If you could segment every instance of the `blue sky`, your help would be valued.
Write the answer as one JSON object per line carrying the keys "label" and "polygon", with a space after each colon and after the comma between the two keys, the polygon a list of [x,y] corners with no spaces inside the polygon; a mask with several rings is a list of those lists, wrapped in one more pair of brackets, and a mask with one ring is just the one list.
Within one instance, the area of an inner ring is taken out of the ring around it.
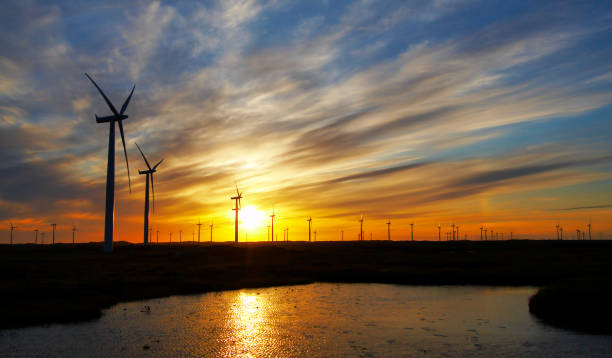
{"label": "blue sky", "polygon": [[[155,225],[165,230],[189,230],[198,218],[218,221],[221,235],[231,235],[231,189],[238,182],[248,195],[244,200],[264,213],[276,208],[288,225],[299,225],[306,215],[318,218],[321,238],[333,239],[340,228],[353,228],[359,215],[365,214],[375,235],[385,232],[385,217],[392,217],[400,234],[413,220],[423,227],[423,239],[437,234],[436,224],[462,223],[467,229],[487,225],[540,238],[550,234],[543,228],[560,222],[583,227],[588,220],[600,223],[599,229],[610,233],[612,152],[610,122],[612,101],[612,5],[606,2],[564,1],[539,2],[484,1],[240,1],[201,2],[185,1],[162,2],[4,1],[0,6],[0,211],[3,220],[18,222],[25,231],[57,220],[66,230],[73,221],[84,227],[83,236],[94,240],[102,229],[107,128],[95,123],[94,114],[105,115],[109,110],[82,73],[89,72],[116,103],[122,102],[134,82],[136,91],[125,122],[134,193],[129,196],[122,154],[117,145],[117,194],[120,231],[128,241],[141,225],[144,180],[134,174],[142,164],[134,145],[137,141],[152,158],[167,158],[159,173]],[[252,237],[265,236],[265,225],[254,225]]]}

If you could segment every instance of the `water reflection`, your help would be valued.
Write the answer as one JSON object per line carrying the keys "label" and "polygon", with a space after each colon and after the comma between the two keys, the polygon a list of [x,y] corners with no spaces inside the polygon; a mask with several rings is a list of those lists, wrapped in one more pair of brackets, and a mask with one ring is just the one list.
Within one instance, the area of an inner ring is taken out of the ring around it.
{"label": "water reflection", "polygon": [[225,357],[256,357],[253,353],[261,350],[261,346],[266,344],[265,330],[267,313],[269,308],[269,303],[267,297],[259,295],[253,292],[246,292],[242,291],[235,296],[233,301],[229,310],[229,315],[226,324],[228,335],[223,341],[225,350],[222,355]]}
{"label": "water reflection", "polygon": [[[75,325],[57,325],[16,330],[0,331],[0,357],[219,357],[352,357],[363,356],[400,357],[474,357],[509,356],[524,357],[565,356],[594,358],[612,356],[612,340],[605,336],[581,335],[541,325],[528,314],[527,299],[536,290],[532,288],[433,287],[419,287],[373,284],[318,284],[300,286],[232,291],[193,296],[174,297],[122,304],[113,307],[98,321]],[[144,305],[152,307],[150,313],[141,312]]]}

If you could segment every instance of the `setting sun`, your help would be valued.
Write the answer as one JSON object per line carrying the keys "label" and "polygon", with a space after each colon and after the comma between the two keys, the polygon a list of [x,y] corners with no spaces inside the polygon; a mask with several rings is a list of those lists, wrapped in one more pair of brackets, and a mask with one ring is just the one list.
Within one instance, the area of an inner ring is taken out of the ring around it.
{"label": "setting sun", "polygon": [[258,210],[256,206],[247,206],[242,208],[240,212],[240,219],[242,224],[245,228],[250,229],[254,229],[260,227],[264,224],[266,217],[265,212]]}

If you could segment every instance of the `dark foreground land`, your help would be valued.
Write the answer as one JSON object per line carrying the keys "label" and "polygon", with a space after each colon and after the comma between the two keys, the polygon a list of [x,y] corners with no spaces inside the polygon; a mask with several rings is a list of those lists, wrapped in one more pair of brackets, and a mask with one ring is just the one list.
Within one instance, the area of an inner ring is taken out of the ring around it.
{"label": "dark foreground land", "polygon": [[611,311],[612,241],[514,241],[492,242],[384,242],[355,242],[203,244],[165,244],[148,247],[123,243],[116,244],[114,254],[102,254],[101,244],[57,245],[0,245],[0,329],[58,322],[75,322],[99,318],[103,309],[119,302],[181,294],[189,294],[232,289],[323,282],[362,282],[431,285],[492,285],[505,286],[522,285],[545,286],[530,302],[530,311],[548,323],[593,332],[610,332]]}

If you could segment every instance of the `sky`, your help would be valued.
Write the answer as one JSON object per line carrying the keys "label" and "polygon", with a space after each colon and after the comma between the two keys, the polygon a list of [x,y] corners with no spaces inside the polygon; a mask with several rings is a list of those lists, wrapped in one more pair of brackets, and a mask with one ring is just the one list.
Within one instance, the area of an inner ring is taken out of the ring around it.
{"label": "sky", "polygon": [[90,73],[118,108],[136,84],[124,123],[132,184],[131,194],[118,130],[116,148],[116,240],[142,242],[145,177],[137,172],[146,168],[134,143],[139,143],[152,163],[164,159],[155,176],[155,211],[151,217],[154,242],[157,229],[160,241],[197,238],[195,223],[202,221],[202,240],[210,238],[209,223],[214,222],[213,240],[232,240],[235,185],[243,192],[240,241],[267,240],[272,210],[276,213],[275,235],[282,241],[284,228],[289,228],[289,240],[307,240],[309,216],[320,240],[356,240],[363,214],[365,238],[386,239],[388,219],[393,240],[410,240],[410,223],[416,240],[438,240],[438,224],[443,241],[452,224],[458,225],[460,238],[480,239],[480,226],[512,238],[555,238],[558,223],[567,239],[592,223],[593,239],[612,237],[612,6],[604,1],[543,1],[533,2],[446,0],[422,1],[229,0],[219,1],[6,1],[0,2],[0,202],[1,242],[8,242],[10,222],[16,226],[15,242],[32,242],[36,228],[49,234],[51,223],[57,223],[57,242],[70,242],[74,224],[79,242],[103,240],[108,124],[96,124],[94,115],[109,115],[109,108],[83,73]]}

